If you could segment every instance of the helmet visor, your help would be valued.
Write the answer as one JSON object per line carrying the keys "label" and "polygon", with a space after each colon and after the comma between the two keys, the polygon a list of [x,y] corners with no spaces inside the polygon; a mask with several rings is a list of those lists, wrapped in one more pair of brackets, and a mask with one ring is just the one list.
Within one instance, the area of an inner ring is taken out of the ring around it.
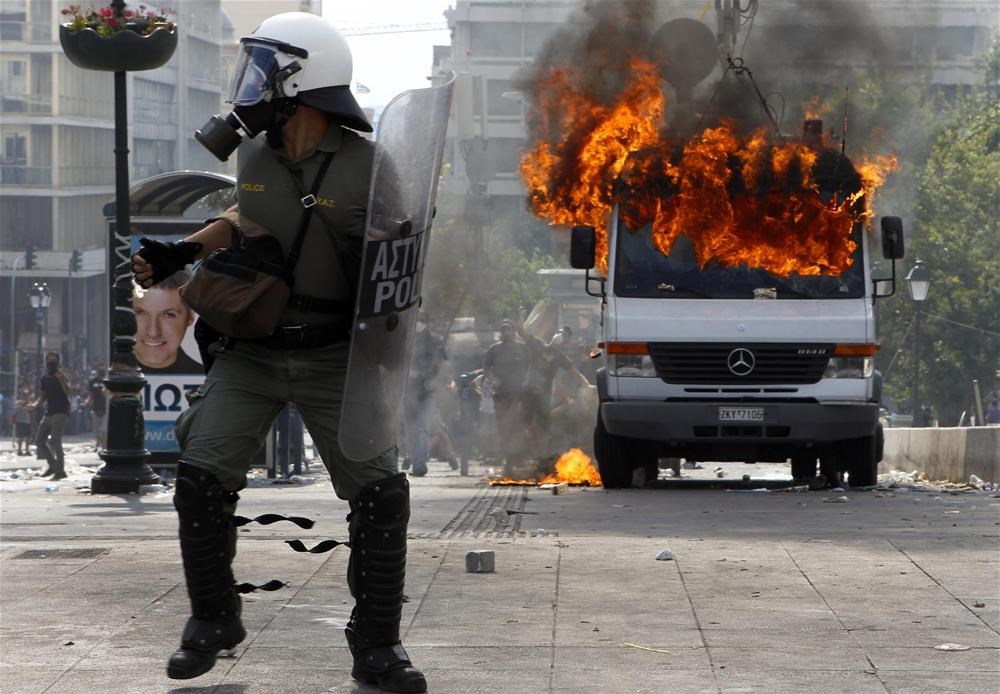
{"label": "helmet visor", "polygon": [[250,106],[275,95],[275,76],[279,69],[276,53],[276,47],[244,40],[233,74],[233,80],[227,102],[236,105]]}

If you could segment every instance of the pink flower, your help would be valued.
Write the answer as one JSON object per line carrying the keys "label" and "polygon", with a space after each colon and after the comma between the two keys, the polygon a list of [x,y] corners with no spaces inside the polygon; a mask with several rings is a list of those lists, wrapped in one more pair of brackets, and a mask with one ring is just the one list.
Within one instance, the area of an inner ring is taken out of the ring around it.
{"label": "pink flower", "polygon": [[112,16],[113,10],[109,7],[103,7],[99,9],[99,14],[103,17],[107,18]]}

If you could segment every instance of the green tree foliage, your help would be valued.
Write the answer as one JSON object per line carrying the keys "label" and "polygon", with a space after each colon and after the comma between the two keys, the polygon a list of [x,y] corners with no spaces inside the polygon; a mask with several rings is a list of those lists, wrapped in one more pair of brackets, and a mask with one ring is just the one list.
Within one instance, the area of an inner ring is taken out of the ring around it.
{"label": "green tree foliage", "polygon": [[470,222],[464,214],[465,196],[441,195],[438,200],[438,212],[427,256],[422,289],[425,307],[431,312],[434,325],[440,331],[446,331],[456,316],[476,316],[483,327],[495,326],[502,318],[515,318],[523,308],[530,309],[544,294],[547,286],[536,274],[539,269],[564,265],[549,255],[535,250],[523,250],[533,245],[518,238],[516,225],[506,219],[488,220],[480,227],[477,222]]}
{"label": "green tree foliage", "polygon": [[[980,84],[958,97],[952,106],[939,110],[939,120],[930,130],[928,159],[916,174],[914,218],[908,229],[907,268],[919,257],[932,271],[932,286],[923,307],[921,338],[920,401],[931,404],[943,424],[955,424],[963,411],[973,412],[972,379],[977,379],[985,395],[996,387],[1000,362],[1000,166],[1000,102],[998,96],[1000,69],[1000,41],[996,40],[979,65]],[[883,347],[881,366],[886,375],[886,390],[892,397],[909,408],[914,356],[912,327],[915,308],[902,283],[900,294],[881,305]]]}

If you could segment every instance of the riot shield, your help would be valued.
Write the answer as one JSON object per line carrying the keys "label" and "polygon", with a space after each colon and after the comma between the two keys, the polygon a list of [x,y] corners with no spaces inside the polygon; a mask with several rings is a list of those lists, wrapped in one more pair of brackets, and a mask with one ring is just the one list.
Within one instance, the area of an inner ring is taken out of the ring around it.
{"label": "riot shield", "polygon": [[385,108],[377,126],[376,145],[365,239],[339,428],[339,441],[342,452],[351,460],[367,460],[385,452],[397,443],[412,342],[420,296],[422,273],[433,214],[454,81],[453,74],[442,86],[403,92]]}

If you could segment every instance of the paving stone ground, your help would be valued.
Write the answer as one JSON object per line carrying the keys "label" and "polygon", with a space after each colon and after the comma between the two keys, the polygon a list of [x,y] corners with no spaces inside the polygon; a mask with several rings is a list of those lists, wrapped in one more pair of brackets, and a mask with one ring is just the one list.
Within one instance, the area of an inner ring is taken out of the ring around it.
{"label": "paving stone ground", "polygon": [[[428,677],[431,693],[648,693],[987,693],[1000,691],[1000,500],[987,492],[957,493],[924,490],[746,493],[699,487],[618,490],[572,488],[560,496],[534,488],[488,488],[476,464],[468,478],[432,462],[429,476],[412,480],[412,516],[404,626],[406,648]],[[10,472],[39,465],[33,459],[13,457],[8,442],[0,453],[0,690],[6,694],[178,693],[257,694],[366,693],[376,691],[350,680],[350,658],[341,632],[352,604],[345,585],[346,550],[321,555],[293,554],[283,540],[344,539],[347,504],[335,498],[327,479],[307,473],[294,485],[273,485],[260,478],[241,494],[240,514],[250,516],[270,512],[311,517],[317,524],[308,532],[287,524],[244,527],[235,566],[238,579],[261,583],[276,577],[289,583],[282,591],[249,595],[244,606],[248,639],[209,674],[183,683],[165,677],[165,659],[176,646],[187,610],[170,489],[129,496],[92,496],[86,489],[98,460],[83,439],[70,446],[70,478],[53,487],[46,481]],[[478,548],[495,551],[495,573],[466,574],[465,553]],[[497,507],[518,511],[502,526],[488,513]],[[654,560],[664,547],[673,550],[673,561]],[[753,474],[779,474],[756,466]],[[963,650],[938,650],[949,642]]]}

